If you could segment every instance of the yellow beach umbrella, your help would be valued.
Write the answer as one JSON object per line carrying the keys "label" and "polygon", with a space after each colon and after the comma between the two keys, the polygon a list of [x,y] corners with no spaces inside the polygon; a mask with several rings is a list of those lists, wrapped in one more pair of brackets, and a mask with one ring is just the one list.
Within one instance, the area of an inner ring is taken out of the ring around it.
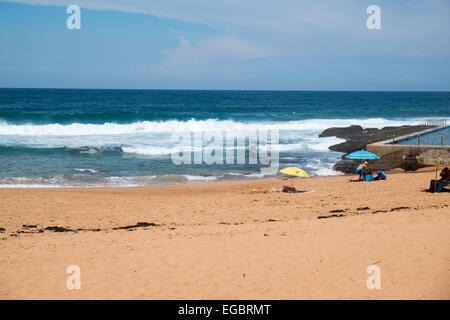
{"label": "yellow beach umbrella", "polygon": [[288,167],[281,170],[280,171],[281,173],[293,176],[310,178],[308,177],[310,177],[307,172],[306,172],[302,169],[295,167]]}

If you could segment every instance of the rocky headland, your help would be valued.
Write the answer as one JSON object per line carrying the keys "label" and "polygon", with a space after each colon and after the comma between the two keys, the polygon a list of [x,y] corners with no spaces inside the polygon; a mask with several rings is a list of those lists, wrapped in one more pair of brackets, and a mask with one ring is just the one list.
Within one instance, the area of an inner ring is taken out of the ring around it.
{"label": "rocky headland", "polygon": [[[329,147],[330,150],[344,153],[343,154],[340,160],[334,165],[333,169],[339,171],[346,173],[354,172],[355,168],[359,164],[359,160],[353,160],[345,159],[345,156],[350,153],[355,151],[365,149],[368,144],[391,139],[395,139],[402,136],[432,128],[432,126],[425,125],[407,126],[392,126],[384,127],[380,129],[376,128],[364,128],[358,125],[354,125],[347,127],[332,127],[324,130],[318,137],[335,137],[347,140],[346,141]],[[388,170],[393,167],[381,166],[372,169]]]}

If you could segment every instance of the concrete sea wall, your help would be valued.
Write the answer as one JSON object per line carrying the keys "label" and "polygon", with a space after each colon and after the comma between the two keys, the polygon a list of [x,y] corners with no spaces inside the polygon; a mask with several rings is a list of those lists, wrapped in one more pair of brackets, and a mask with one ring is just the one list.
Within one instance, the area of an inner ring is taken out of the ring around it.
{"label": "concrete sea wall", "polygon": [[[393,167],[401,167],[406,156],[413,155],[417,157],[419,166],[435,165],[450,166],[450,146],[424,145],[408,145],[392,144],[392,139],[366,145],[366,150],[377,154],[382,159],[371,162],[374,163],[372,164]],[[440,126],[439,128],[431,129],[411,135],[396,138],[396,141],[406,139],[419,134],[423,134],[442,129]]]}

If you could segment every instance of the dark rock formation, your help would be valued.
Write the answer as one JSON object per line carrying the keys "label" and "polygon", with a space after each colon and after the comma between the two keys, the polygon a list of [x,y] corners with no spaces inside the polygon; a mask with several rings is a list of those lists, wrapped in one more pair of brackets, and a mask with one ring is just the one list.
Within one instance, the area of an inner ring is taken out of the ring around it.
{"label": "dark rock formation", "polygon": [[435,149],[433,150],[428,150],[424,152],[417,156],[417,158],[419,166],[441,165],[442,166],[450,166],[450,150],[441,150]]}
{"label": "dark rock formation", "polygon": [[324,130],[319,136],[320,137],[331,137],[344,138],[344,139],[349,137],[353,135],[357,135],[362,133],[364,128],[358,125],[351,125],[353,126],[345,127],[332,127]]}
{"label": "dark rock formation", "polygon": [[430,126],[422,125],[413,126],[385,127],[381,129],[373,128],[369,128],[363,129],[361,126],[354,125],[347,127],[334,127],[324,130],[318,137],[329,137],[334,136],[342,139],[346,139],[346,141],[329,147],[330,150],[346,153],[350,153],[354,151],[360,150],[365,148],[367,144],[397,138],[397,137],[425,130],[431,128]]}
{"label": "dark rock formation", "polygon": [[[347,159],[343,160],[340,160],[333,166],[333,170],[338,171],[345,173],[355,173],[355,171],[357,167],[361,162],[360,160],[356,160]],[[382,171],[393,169],[393,167],[385,164],[380,163],[375,160],[375,163],[369,163],[368,167],[373,171],[381,170]]]}
{"label": "dark rock formation", "polygon": [[336,163],[333,167],[333,170],[342,172],[347,173],[354,173],[357,166],[362,162],[357,160],[345,159],[347,160],[341,160]]}

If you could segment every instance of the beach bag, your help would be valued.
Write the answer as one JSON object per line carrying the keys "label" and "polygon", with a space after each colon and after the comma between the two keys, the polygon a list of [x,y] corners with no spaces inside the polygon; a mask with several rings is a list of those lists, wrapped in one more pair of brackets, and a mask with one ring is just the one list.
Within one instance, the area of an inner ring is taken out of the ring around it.
{"label": "beach bag", "polygon": [[374,179],[373,174],[367,174],[365,177],[365,181],[374,181]]}
{"label": "beach bag", "polygon": [[380,177],[379,180],[386,180],[387,178],[386,174],[382,171],[377,171],[378,176]]}

